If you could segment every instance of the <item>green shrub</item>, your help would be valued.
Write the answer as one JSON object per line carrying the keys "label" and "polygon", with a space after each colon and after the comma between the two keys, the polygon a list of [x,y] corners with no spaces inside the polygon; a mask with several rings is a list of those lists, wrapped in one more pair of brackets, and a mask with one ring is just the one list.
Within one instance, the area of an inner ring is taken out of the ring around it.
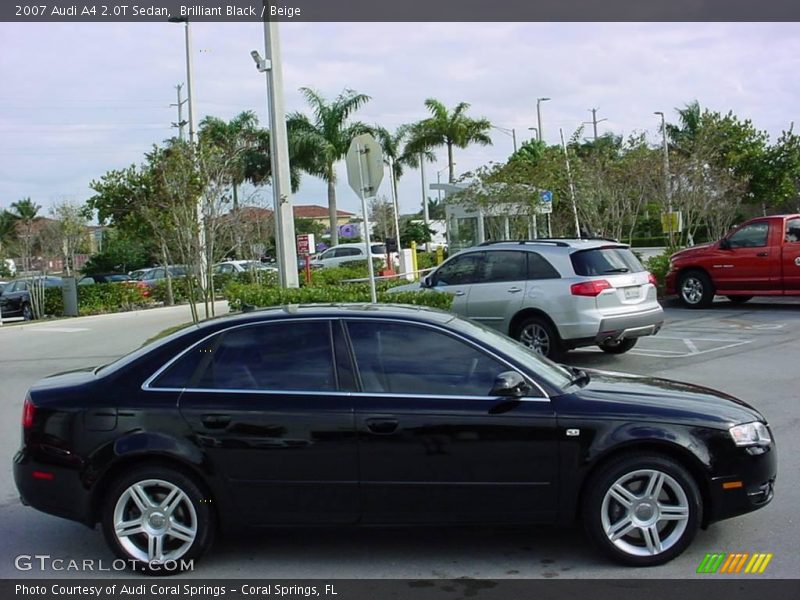
{"label": "green shrub", "polygon": [[[90,285],[77,286],[78,298],[78,308],[80,316],[129,311],[146,306],[149,301],[144,297],[140,288],[126,283],[101,283]],[[63,295],[61,287],[45,289],[44,314],[50,316],[63,316]]]}
{"label": "green shrub", "polygon": [[[417,265],[419,270],[429,269],[438,266],[437,260],[437,256],[436,252],[426,252],[418,251],[417,256]],[[445,253],[444,258],[447,259],[447,253]]]}
{"label": "green shrub", "polygon": [[[369,303],[371,297],[368,283],[361,283],[321,286],[317,287],[309,286],[298,288],[283,288],[251,284],[231,283],[225,289],[225,296],[229,303],[231,310],[241,310],[243,306],[267,307],[294,304]],[[450,295],[432,291],[404,292],[389,294],[381,290],[378,294],[378,301],[382,303],[391,303],[412,304],[438,308],[448,310],[454,298]]]}
{"label": "green shrub", "polygon": [[657,279],[659,288],[664,288],[666,276],[669,270],[669,262],[670,256],[680,249],[678,248],[668,248],[661,254],[650,258],[645,262],[645,266]]}

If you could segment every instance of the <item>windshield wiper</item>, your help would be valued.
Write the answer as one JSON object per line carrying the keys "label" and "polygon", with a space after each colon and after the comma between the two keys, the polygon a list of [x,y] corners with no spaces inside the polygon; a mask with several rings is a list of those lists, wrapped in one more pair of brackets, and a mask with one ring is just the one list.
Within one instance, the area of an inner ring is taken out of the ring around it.
{"label": "windshield wiper", "polygon": [[570,371],[573,373],[574,377],[570,380],[568,385],[578,385],[582,387],[586,385],[590,382],[590,376],[585,370],[574,367],[570,367]]}
{"label": "windshield wiper", "polygon": [[616,268],[605,270],[604,273],[625,273],[629,272],[629,269],[625,267],[619,267],[621,268]]}

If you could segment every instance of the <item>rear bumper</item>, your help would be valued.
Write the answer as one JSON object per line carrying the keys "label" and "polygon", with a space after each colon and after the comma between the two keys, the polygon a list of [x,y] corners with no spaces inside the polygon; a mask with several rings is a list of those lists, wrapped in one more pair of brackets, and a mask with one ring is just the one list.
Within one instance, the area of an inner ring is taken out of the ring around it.
{"label": "rear bumper", "polygon": [[621,316],[604,318],[600,324],[599,330],[594,340],[597,343],[654,335],[662,328],[664,320],[663,309],[659,306],[650,310]]}
{"label": "rear bumper", "polygon": [[90,526],[94,525],[91,510],[91,494],[81,482],[78,471],[72,468],[50,464],[44,464],[36,460],[23,448],[15,454],[13,461],[13,471],[15,483],[22,503],[43,512],[64,518],[81,522]]}

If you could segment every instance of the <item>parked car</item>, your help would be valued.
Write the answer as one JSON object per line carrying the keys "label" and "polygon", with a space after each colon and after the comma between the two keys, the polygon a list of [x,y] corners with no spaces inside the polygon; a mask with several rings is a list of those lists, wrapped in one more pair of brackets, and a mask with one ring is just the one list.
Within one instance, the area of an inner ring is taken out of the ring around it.
{"label": "parked car", "polygon": [[[334,246],[316,255],[310,259],[310,267],[317,268],[321,267],[325,268],[342,266],[344,263],[356,261],[366,261],[367,257],[367,244],[363,243],[347,243]],[[386,261],[386,246],[382,243],[374,243],[370,245],[371,258]]]}
{"label": "parked car", "polygon": [[128,281],[132,280],[129,275],[122,273],[107,273],[103,274],[84,275],[77,283],[79,285],[90,285],[98,283],[116,283]]}
{"label": "parked car", "polygon": [[261,262],[252,260],[230,260],[228,261],[223,261],[214,265],[213,270],[214,274],[232,274],[255,271],[277,271],[277,268]]}
{"label": "parked car", "polygon": [[451,293],[454,297],[451,310],[510,336],[543,355],[558,360],[566,350],[596,344],[606,353],[619,354],[632,350],[640,337],[658,333],[664,321],[663,310],[657,300],[655,276],[646,271],[627,245],[601,240],[544,240],[487,242],[454,255],[418,283],[391,288],[389,292],[429,289]]}
{"label": "parked car", "polygon": [[723,295],[736,304],[746,302],[754,296],[800,296],[800,214],[791,214],[756,218],[746,222],[717,242],[688,248],[672,255],[665,285],[669,294],[676,294],[684,306],[691,308],[705,308],[711,305],[716,294]]}
{"label": "parked car", "polygon": [[4,318],[21,317],[25,320],[32,320],[35,316],[32,306],[30,294],[30,287],[35,283],[42,285],[46,288],[59,287],[63,284],[61,277],[53,276],[40,276],[13,280],[7,283],[0,292],[0,309]]}
{"label": "parked car", "polygon": [[178,266],[159,267],[155,267],[143,270],[137,274],[136,278],[131,280],[142,290],[142,294],[146,297],[150,295],[150,290],[161,282],[166,280],[166,274],[168,268],[171,278],[179,278],[187,276],[187,271],[184,266],[176,265]]}
{"label": "parked car", "polygon": [[25,505],[91,526],[100,521],[112,551],[138,571],[169,561],[197,559],[210,545],[215,532],[266,526],[571,522],[580,516],[591,539],[612,558],[629,565],[660,565],[684,551],[700,527],[761,508],[772,500],[777,468],[776,449],[766,419],[750,405],[720,392],[673,381],[561,367],[491,329],[438,310],[388,305],[277,308],[240,314],[185,328],[108,365],[45,378],[30,389],[23,404],[22,445],[13,460],[15,482]]}

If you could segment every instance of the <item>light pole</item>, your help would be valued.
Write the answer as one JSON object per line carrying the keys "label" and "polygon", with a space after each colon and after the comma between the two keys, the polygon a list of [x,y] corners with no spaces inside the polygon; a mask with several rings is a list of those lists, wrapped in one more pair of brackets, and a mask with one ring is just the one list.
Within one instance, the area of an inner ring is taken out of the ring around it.
{"label": "light pole", "polygon": [[537,98],[537,117],[538,131],[537,129],[538,139],[541,141],[543,138],[543,134],[541,114],[541,103],[551,99],[548,97]]}
{"label": "light pole", "polygon": [[665,187],[665,196],[668,208],[668,228],[670,247],[674,246],[673,239],[673,222],[671,197],[669,167],[669,161],[667,137],[665,119],[665,114],[661,111],[657,111],[653,113],[660,116],[661,120],[663,147],[664,177]]}
{"label": "light pole", "polygon": [[[174,23],[185,23],[186,74],[189,140],[192,156],[195,157],[195,123],[194,100],[192,77],[193,72],[192,61],[192,43],[190,23],[188,17],[170,17],[168,21]],[[208,283],[208,265],[205,215],[201,196],[197,201],[198,239],[199,267],[199,277],[200,287],[204,291],[205,299],[204,303],[206,317],[209,317],[209,305],[208,298],[210,294]],[[211,314],[214,310],[212,301],[211,306]]]}
{"label": "light pole", "polygon": [[[440,176],[443,171],[448,170],[449,166],[446,166],[436,172],[437,180],[437,186],[441,186]],[[441,205],[441,189],[438,189],[438,200]],[[453,162],[453,166],[457,165]]]}
{"label": "light pole", "polygon": [[[251,54],[259,72],[265,73],[268,99],[268,110],[270,126],[270,155],[276,234],[276,246],[281,286],[285,288],[299,288],[297,254],[293,211],[292,207],[287,128],[283,104],[282,75],[278,23],[271,21],[264,21],[265,57],[263,60],[255,49]],[[337,226],[332,222],[331,227]]]}

